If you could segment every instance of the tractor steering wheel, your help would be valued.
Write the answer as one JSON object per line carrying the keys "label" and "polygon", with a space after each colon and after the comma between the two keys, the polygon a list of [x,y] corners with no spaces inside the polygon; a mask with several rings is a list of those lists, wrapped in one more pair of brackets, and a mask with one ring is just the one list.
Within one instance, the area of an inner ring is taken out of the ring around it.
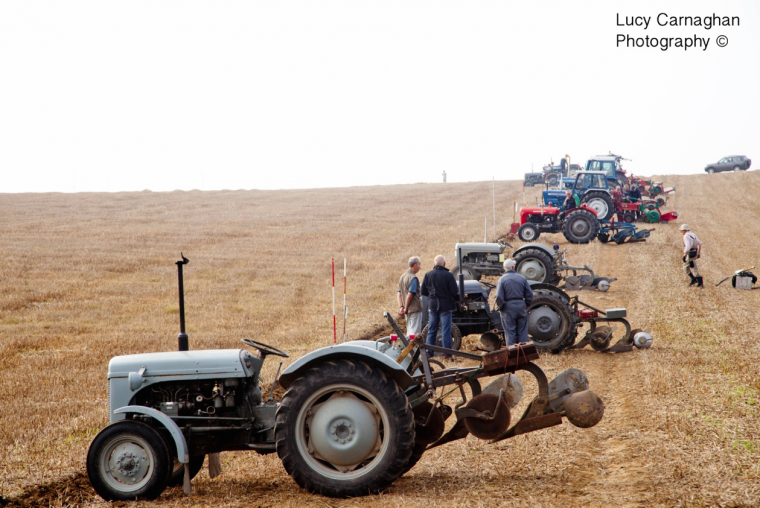
{"label": "tractor steering wheel", "polygon": [[245,338],[240,340],[248,346],[260,351],[262,358],[267,355],[271,355],[280,356],[286,358],[290,356],[281,350],[269,345],[255,341],[251,339]]}

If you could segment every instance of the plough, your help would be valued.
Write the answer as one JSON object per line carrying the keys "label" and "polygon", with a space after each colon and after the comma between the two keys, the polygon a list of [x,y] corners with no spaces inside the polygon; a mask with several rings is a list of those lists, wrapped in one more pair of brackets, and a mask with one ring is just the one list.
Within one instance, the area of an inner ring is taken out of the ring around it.
{"label": "plough", "polygon": [[603,243],[607,243],[611,241],[617,244],[621,244],[626,242],[631,243],[644,241],[650,237],[651,232],[656,230],[654,228],[648,229],[637,230],[637,226],[631,223],[619,222],[603,222],[597,237]]}
{"label": "plough", "polygon": [[[558,287],[567,290],[598,290],[602,292],[608,291],[610,284],[619,279],[615,278],[599,277],[595,275],[591,267],[587,264],[580,266],[568,265],[566,257],[566,248],[559,252],[559,246],[554,243],[556,269],[559,274],[561,272],[564,279],[564,284]],[[585,274],[578,275],[578,272],[589,272]]]}
{"label": "plough", "polygon": [[[604,311],[594,308],[575,297],[571,304],[577,317],[577,327],[584,323],[589,323],[589,329],[581,340],[569,349],[581,349],[588,345],[597,352],[625,352],[632,351],[634,346],[641,349],[651,347],[652,341],[651,335],[640,329],[631,329],[630,323],[625,319],[627,312],[625,308],[608,309]],[[610,346],[614,335],[614,328],[608,324],[618,323],[623,325],[625,331],[622,336],[614,345]],[[586,308],[580,308],[581,304]]]}

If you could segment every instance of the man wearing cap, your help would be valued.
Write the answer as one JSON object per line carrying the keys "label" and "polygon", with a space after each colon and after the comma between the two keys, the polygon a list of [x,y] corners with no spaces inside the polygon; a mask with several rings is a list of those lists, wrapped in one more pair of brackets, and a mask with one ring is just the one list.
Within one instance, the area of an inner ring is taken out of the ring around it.
{"label": "man wearing cap", "polygon": [[682,259],[684,272],[689,276],[691,280],[689,286],[696,285],[698,287],[703,287],[703,279],[698,270],[696,260],[701,257],[701,251],[702,243],[698,238],[691,230],[688,224],[682,224],[679,229],[683,235],[684,247],[684,254]]}
{"label": "man wearing cap", "polygon": [[497,286],[496,305],[500,313],[502,324],[504,328],[507,346],[512,345],[518,342],[522,343],[528,341],[527,319],[527,307],[533,302],[533,293],[526,279],[515,271],[516,262],[512,259],[506,259],[503,265],[506,272],[499,280]]}
{"label": "man wearing cap", "polygon": [[406,316],[407,331],[407,335],[418,335],[422,329],[423,319],[422,311],[423,309],[420,297],[419,285],[419,281],[416,275],[421,270],[421,261],[419,257],[413,256],[408,260],[409,268],[400,277],[397,294],[397,298],[399,305],[399,316]]}

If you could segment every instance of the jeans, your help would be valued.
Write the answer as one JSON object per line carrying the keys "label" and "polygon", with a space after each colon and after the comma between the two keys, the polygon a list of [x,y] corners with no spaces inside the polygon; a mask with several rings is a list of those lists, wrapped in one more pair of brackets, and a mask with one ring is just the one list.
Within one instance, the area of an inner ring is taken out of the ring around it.
{"label": "jeans", "polygon": [[509,346],[519,342],[520,343],[528,342],[527,309],[524,301],[521,300],[507,301],[500,313],[501,320],[505,333],[506,345]]}
{"label": "jeans", "polygon": [[442,330],[442,347],[450,349],[452,345],[451,333],[452,327],[452,311],[437,311],[429,310],[428,318],[428,330],[426,342],[429,345],[436,345],[436,338],[439,326],[440,323]]}

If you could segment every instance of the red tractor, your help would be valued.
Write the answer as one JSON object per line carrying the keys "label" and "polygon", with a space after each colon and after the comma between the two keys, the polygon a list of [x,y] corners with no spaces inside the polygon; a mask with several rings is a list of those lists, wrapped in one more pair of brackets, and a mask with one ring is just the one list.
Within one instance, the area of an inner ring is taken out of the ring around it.
{"label": "red tractor", "polygon": [[520,209],[520,226],[517,231],[518,238],[525,242],[533,242],[538,238],[541,232],[550,233],[562,232],[569,242],[577,244],[586,244],[596,237],[600,229],[600,224],[595,210],[584,203],[579,207],[564,211],[557,207],[551,206],[525,207]]}
{"label": "red tractor", "polygon": [[646,180],[637,176],[631,175],[630,180],[630,185],[637,185],[640,189],[643,197],[645,195],[656,201],[659,206],[664,206],[666,203],[666,198],[671,194],[675,192],[675,187],[664,187],[663,182],[657,182],[650,180]]}
{"label": "red tractor", "polygon": [[678,218],[678,214],[676,211],[664,213],[659,209],[660,205],[659,201],[647,198],[643,198],[637,201],[631,201],[623,199],[623,196],[619,189],[614,189],[611,194],[613,198],[615,210],[618,222],[623,222],[627,223],[640,222],[656,223],[661,222],[669,222]]}

